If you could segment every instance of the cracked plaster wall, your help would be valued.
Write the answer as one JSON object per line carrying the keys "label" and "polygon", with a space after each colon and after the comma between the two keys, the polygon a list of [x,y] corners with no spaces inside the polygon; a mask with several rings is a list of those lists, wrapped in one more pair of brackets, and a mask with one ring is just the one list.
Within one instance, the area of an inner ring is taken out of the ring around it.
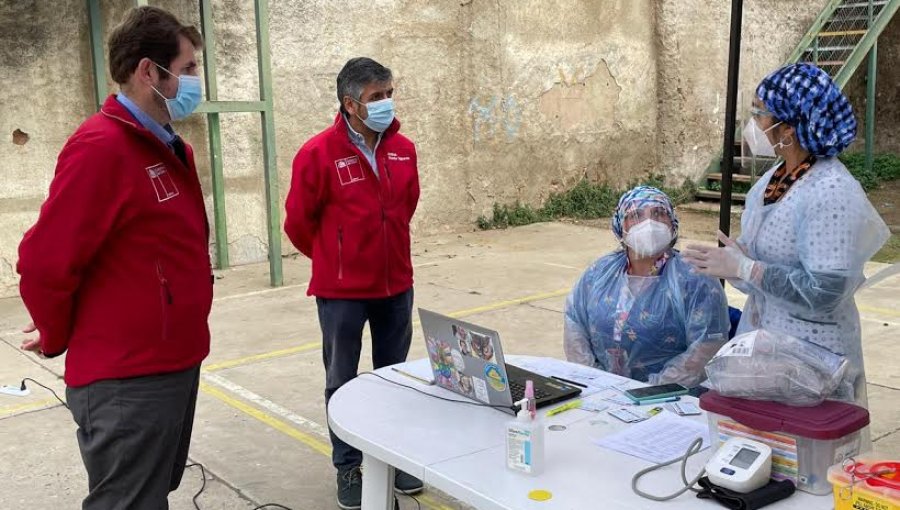
{"label": "cracked plaster wall", "polygon": [[[660,0],[655,2],[659,106],[657,151],[661,173],[677,182],[686,177],[695,179],[701,176],[713,158],[718,156],[722,148],[730,14],[730,2],[712,2],[697,0]],[[757,0],[744,3],[738,104],[739,122],[747,120],[746,113],[759,81],[785,61],[828,0]],[[897,99],[900,95],[900,68],[896,65],[900,51],[900,17],[896,15],[880,38],[879,75],[877,82],[876,147],[878,151],[900,153],[900,137],[897,130],[900,118]],[[864,79],[867,67],[863,63],[846,88],[860,125],[858,144],[851,150],[862,150],[865,97]]]}
{"label": "cracked plaster wall", "polygon": [[[696,179],[702,175],[710,161],[721,152],[724,125],[731,2],[711,2],[699,0],[661,0],[655,2],[657,23],[659,116],[658,121],[659,143],[656,148],[661,172],[677,182],[686,178]],[[744,3],[739,88],[739,115],[748,108],[757,83],[769,72],[779,67],[790,54],[828,0],[757,0]]]}
{"label": "cracked plaster wall", "polygon": [[[413,229],[419,234],[471,228],[478,215],[490,212],[494,202],[539,204],[550,192],[566,189],[583,177],[622,185],[641,174],[664,173],[674,181],[699,176],[720,144],[728,16],[726,3],[691,0],[558,0],[551,9],[545,0],[270,0],[271,61],[274,85],[277,157],[281,197],[287,192],[292,158],[301,144],[333,121],[337,105],[333,87],[336,74],[348,57],[369,55],[394,69],[398,113],[404,132],[418,144],[422,194]],[[87,17],[83,1],[0,0],[0,159],[6,179],[0,189],[0,295],[14,295],[16,249],[23,232],[34,222],[53,173],[56,155],[71,132],[94,110]],[[265,261],[267,248],[260,123],[258,114],[224,114],[222,122],[230,258],[233,264]],[[742,85],[754,82],[788,54],[823,2],[759,0],[746,7]],[[258,84],[252,0],[214,0],[220,100],[255,100]],[[197,115],[175,126],[194,145],[208,212],[213,219],[205,117]],[[200,25],[195,1],[153,0],[149,3],[170,9],[187,22]],[[120,19],[130,0],[102,2],[106,33]],[[283,238],[284,254],[295,251]]]}

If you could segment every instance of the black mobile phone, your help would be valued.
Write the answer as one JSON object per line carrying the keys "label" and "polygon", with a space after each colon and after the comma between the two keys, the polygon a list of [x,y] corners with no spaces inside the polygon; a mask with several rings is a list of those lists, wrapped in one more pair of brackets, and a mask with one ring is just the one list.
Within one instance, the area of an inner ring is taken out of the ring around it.
{"label": "black mobile phone", "polygon": [[688,388],[676,383],[668,384],[631,389],[624,392],[627,397],[634,401],[639,403],[643,401],[659,399],[684,395],[689,392]]}

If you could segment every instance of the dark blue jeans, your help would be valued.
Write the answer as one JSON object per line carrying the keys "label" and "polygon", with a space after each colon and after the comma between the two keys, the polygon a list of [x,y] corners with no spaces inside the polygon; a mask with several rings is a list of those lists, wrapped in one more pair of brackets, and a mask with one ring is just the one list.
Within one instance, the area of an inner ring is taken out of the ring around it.
{"label": "dark blue jeans", "polygon": [[[325,395],[326,406],[332,395],[343,385],[357,376],[362,342],[362,335],[365,322],[369,323],[372,340],[373,365],[376,369],[405,361],[409,350],[412,336],[412,316],[413,288],[405,292],[388,298],[377,299],[350,300],[317,298],[318,315],[323,337],[323,359],[326,375]],[[334,466],[341,472],[360,465],[362,461],[362,453],[341,440],[329,429],[333,449],[332,458]]]}

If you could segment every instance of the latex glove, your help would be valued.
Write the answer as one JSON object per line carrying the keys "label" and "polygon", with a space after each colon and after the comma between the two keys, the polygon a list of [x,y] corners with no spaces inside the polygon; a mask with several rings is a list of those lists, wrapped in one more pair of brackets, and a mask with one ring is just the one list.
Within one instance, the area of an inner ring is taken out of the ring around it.
{"label": "latex glove", "polygon": [[700,245],[689,245],[682,253],[685,260],[696,268],[700,273],[719,278],[737,278],[749,282],[751,278],[755,261],[746,256],[741,248],[737,243],[718,231],[718,238],[726,246],[722,247],[715,247]]}
{"label": "latex glove", "polygon": [[717,239],[726,247],[734,247],[740,250],[743,255],[748,256],[746,248],[740,243],[736,240],[729,237],[720,230],[717,230]]}
{"label": "latex glove", "polygon": [[[717,230],[717,239],[725,246],[738,248],[744,256],[749,256],[746,248],[738,241],[729,237],[720,230]],[[741,284],[741,279],[737,278],[727,278],[726,280],[734,287],[745,292]],[[758,270],[760,266],[755,264],[752,270]]]}

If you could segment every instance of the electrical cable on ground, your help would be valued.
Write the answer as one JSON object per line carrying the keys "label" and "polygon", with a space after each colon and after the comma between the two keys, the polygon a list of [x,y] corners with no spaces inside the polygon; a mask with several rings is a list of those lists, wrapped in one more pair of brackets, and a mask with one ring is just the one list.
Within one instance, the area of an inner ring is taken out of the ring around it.
{"label": "electrical cable on ground", "polygon": [[45,389],[51,393],[63,406],[69,409],[69,407],[65,401],[53,390],[47,386],[31,378],[25,378],[21,381],[20,388],[23,391],[27,389],[26,385],[26,381],[29,381]]}
{"label": "electrical cable on ground", "polygon": [[[193,496],[192,501],[196,510],[202,510],[199,505],[198,499],[205,489],[207,480],[205,467],[199,463],[186,464],[185,468],[199,467],[201,471],[202,481],[201,487],[195,495]],[[267,508],[276,508],[284,510],[292,510],[291,508],[277,503],[267,503],[254,508],[251,510],[261,510]]]}

